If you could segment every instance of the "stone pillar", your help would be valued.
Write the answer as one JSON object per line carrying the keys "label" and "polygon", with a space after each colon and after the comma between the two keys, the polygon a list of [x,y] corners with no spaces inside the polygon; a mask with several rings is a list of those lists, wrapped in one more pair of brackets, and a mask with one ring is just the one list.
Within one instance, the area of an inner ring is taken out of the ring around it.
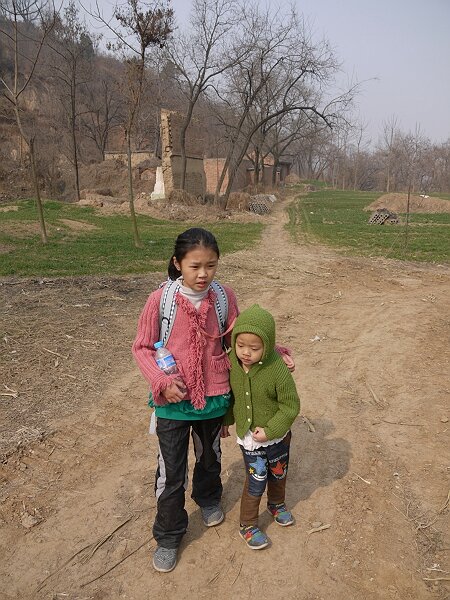
{"label": "stone pillar", "polygon": [[163,174],[163,168],[159,165],[156,170],[156,180],[153,192],[151,194],[151,200],[164,199],[165,197],[165,188]]}

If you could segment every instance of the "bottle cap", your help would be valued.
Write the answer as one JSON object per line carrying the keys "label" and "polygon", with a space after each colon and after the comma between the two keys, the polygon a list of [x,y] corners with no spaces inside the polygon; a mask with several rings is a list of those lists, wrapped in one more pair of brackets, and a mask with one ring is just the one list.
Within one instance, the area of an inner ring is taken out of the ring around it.
{"label": "bottle cap", "polygon": [[155,349],[157,349],[163,347],[163,341],[159,341],[154,344]]}

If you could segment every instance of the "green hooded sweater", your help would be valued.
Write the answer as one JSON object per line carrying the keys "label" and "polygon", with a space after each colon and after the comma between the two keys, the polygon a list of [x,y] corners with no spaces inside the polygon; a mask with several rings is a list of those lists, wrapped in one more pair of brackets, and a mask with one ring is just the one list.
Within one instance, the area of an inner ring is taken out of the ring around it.
{"label": "green hooded sweater", "polygon": [[[224,425],[232,425],[235,421],[237,435],[241,438],[250,430],[260,427],[264,428],[268,440],[285,437],[300,410],[300,403],[294,380],[282,358],[275,350],[275,323],[271,314],[256,304],[239,314],[233,329],[230,356],[231,365],[230,378],[233,400],[229,410],[224,419]],[[264,346],[263,354],[260,362],[251,366],[248,374],[244,371],[236,355],[235,348],[236,338],[239,333],[253,333],[260,337]]]}

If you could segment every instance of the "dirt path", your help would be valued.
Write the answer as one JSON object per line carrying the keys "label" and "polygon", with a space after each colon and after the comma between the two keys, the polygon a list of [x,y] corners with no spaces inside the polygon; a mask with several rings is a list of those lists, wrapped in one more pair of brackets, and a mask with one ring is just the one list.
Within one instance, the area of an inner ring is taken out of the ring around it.
{"label": "dirt path", "polygon": [[[57,351],[73,362],[71,388],[60,385],[54,399],[44,385],[56,362],[41,370],[32,383],[33,395],[5,398],[15,410],[34,417],[33,426],[46,432],[39,441],[25,443],[6,455],[2,471],[0,573],[2,599],[77,599],[248,598],[428,600],[449,598],[449,548],[448,503],[450,465],[449,440],[449,269],[339,256],[326,248],[292,243],[283,229],[284,214],[281,205],[271,218],[263,242],[254,249],[222,258],[219,277],[235,288],[242,308],[256,301],[273,312],[277,322],[279,341],[293,348],[297,365],[295,376],[302,399],[302,415],[293,428],[294,437],[287,497],[298,522],[291,528],[277,528],[264,513],[260,520],[273,545],[261,553],[249,552],[237,534],[238,505],[243,476],[240,455],[232,437],[223,443],[225,522],[217,528],[205,529],[193,501],[186,502],[191,521],[176,570],[168,576],[155,573],[151,566],[151,526],[155,503],[152,492],[156,447],[156,438],[147,435],[146,386],[128,354],[138,313],[155,282],[136,278],[108,284],[109,299],[126,298],[119,311],[105,317],[105,299],[91,289],[84,292],[82,301],[90,304],[92,327],[97,336],[96,352],[89,351],[84,364],[73,348]],[[98,373],[98,387],[78,396],[76,383],[89,373]],[[52,401],[70,392],[78,406],[51,412]],[[26,314],[27,306],[11,285],[9,305]],[[55,285],[54,294],[66,315],[68,293]],[[34,332],[50,350],[47,332]],[[40,406],[46,406],[45,418],[39,420]],[[99,338],[100,322],[109,330]],[[31,294],[36,285],[31,282],[24,292]],[[57,317],[60,305],[46,313]],[[72,328],[78,326],[71,308]],[[44,296],[36,310],[44,310]]]}

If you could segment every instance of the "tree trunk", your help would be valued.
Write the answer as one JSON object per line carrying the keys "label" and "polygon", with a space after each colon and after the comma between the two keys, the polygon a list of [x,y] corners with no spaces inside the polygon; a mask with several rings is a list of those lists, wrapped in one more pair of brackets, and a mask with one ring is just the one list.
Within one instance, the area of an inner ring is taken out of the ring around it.
{"label": "tree trunk", "polygon": [[154,153],[155,157],[160,156],[159,153],[160,141],[161,137],[160,126],[160,116],[161,112],[162,111],[158,110],[156,118],[155,136],[154,145]]}
{"label": "tree trunk", "polygon": [[354,175],[353,190],[356,191],[358,182],[359,170],[359,158],[357,158],[355,165]]}
{"label": "tree trunk", "polygon": [[80,196],[79,173],[78,159],[77,144],[75,128],[75,124],[72,120],[72,131],[73,157],[74,168],[75,188],[75,192],[77,201],[80,201]]}
{"label": "tree trunk", "polygon": [[187,157],[186,154],[186,138],[187,130],[191,121],[193,112],[193,104],[190,104],[185,120],[181,128],[180,135],[181,164],[181,173],[180,188],[185,191],[186,183]]}
{"label": "tree trunk", "polygon": [[231,166],[228,170],[228,181],[224,196],[224,206],[226,206],[238,169],[248,149],[251,139],[251,135],[247,137],[245,142],[237,159]]}
{"label": "tree trunk", "polygon": [[[247,107],[244,111],[240,118],[238,126],[237,126],[235,135],[223,166],[221,174],[216,186],[215,197],[215,204],[218,205],[219,201],[220,192],[227,173],[234,153],[235,145],[242,129],[242,127],[248,114],[249,108]],[[250,137],[245,148],[242,158],[247,150],[251,137]],[[228,200],[229,192],[225,197],[225,207]],[[228,182],[227,187],[227,191],[230,187]]]}
{"label": "tree trunk", "polygon": [[411,184],[410,182],[408,187],[407,206],[406,216],[405,227],[405,239],[404,246],[406,250],[408,243],[409,226],[410,208],[410,206]]}
{"label": "tree trunk", "polygon": [[274,156],[274,162],[272,170],[272,187],[275,188],[277,183],[276,179],[279,162],[278,158],[275,158]]}
{"label": "tree trunk", "polygon": [[18,102],[16,96],[14,106],[14,111],[20,135],[20,142],[27,142],[29,149],[33,183],[34,184],[36,199],[36,204],[40,228],[40,232],[42,243],[46,244],[48,241],[42,203],[40,193],[36,165],[35,156],[34,135],[27,141],[21,120]]}
{"label": "tree trunk", "polygon": [[259,182],[260,170],[260,155],[259,148],[257,147],[255,148],[254,159],[254,173],[253,184],[256,191]]}
{"label": "tree trunk", "polygon": [[30,160],[32,171],[33,182],[35,187],[36,205],[39,219],[40,227],[41,240],[43,244],[47,244],[48,240],[47,236],[43,210],[42,202],[40,194],[39,185],[36,166],[35,157],[34,137],[31,137],[29,143]]}
{"label": "tree trunk", "polygon": [[128,179],[129,196],[129,200],[130,214],[132,223],[133,231],[134,243],[136,248],[144,248],[141,240],[139,234],[136,216],[134,206],[134,197],[132,176],[131,155],[131,145],[130,134],[129,130],[126,131],[127,153]]}
{"label": "tree trunk", "polygon": [[241,161],[238,161],[228,169],[228,180],[223,200],[223,205],[226,206],[228,201],[237,171],[239,165]]}
{"label": "tree trunk", "polygon": [[76,87],[75,74],[73,71],[72,75],[71,88],[71,109],[70,120],[73,151],[74,174],[75,178],[75,189],[76,197],[77,201],[80,201],[79,171],[78,162],[77,142],[76,135]]}
{"label": "tree trunk", "polygon": [[231,160],[230,153],[226,158],[222,170],[216,186],[214,201],[215,205],[218,206],[219,204],[220,192],[225,179],[225,177],[228,171]]}

